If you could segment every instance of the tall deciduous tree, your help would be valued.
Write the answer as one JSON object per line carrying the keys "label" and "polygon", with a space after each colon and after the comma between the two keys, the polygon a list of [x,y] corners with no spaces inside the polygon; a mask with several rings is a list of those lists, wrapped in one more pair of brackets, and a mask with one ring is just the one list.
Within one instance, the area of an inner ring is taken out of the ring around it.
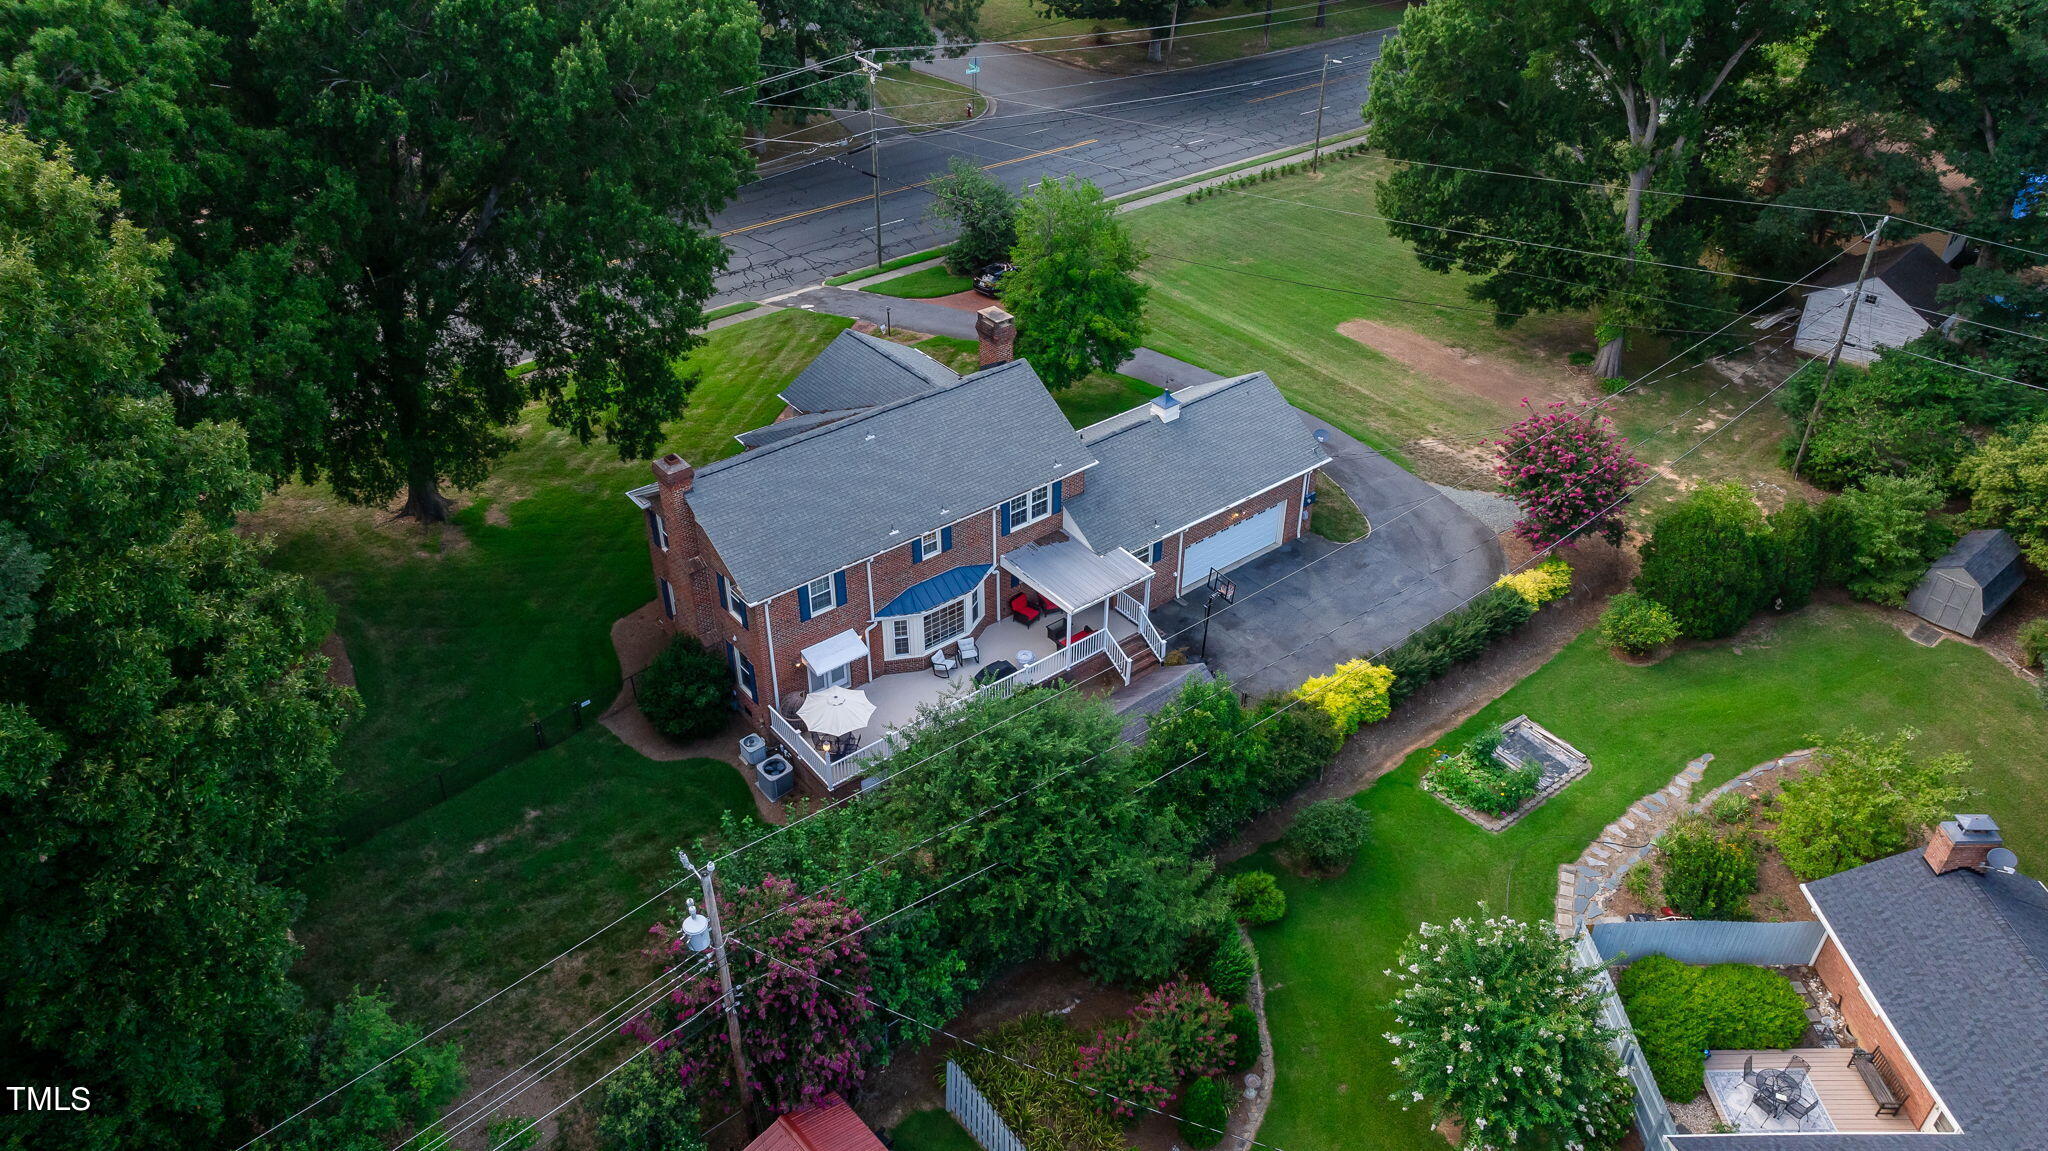
{"label": "tall deciduous tree", "polygon": [[[1080,20],[1120,20],[1140,28],[1151,28],[1145,48],[1148,62],[1164,61],[1164,47],[1177,23],[1191,18],[1190,14],[1201,8],[1224,6],[1225,0],[1038,0],[1035,6],[1045,15]],[[1324,26],[1324,11],[1319,7],[1315,26]]]}
{"label": "tall deciduous tree", "polygon": [[[865,97],[866,81],[860,70],[840,57],[877,48],[899,49],[882,57],[883,63],[932,58],[943,44],[948,56],[964,52],[976,42],[975,27],[982,0],[761,0],[759,6],[761,38],[760,63],[765,82],[758,88],[766,107],[816,108]],[[815,68],[799,69],[822,61],[834,61]]]}
{"label": "tall deciduous tree", "polygon": [[310,586],[262,566],[262,549],[233,532],[233,519],[263,492],[238,428],[209,422],[181,428],[152,378],[165,338],[148,311],[158,287],[157,249],[117,214],[116,198],[13,129],[0,128],[0,544],[7,548],[9,601],[0,651],[0,964],[9,974],[0,1006],[0,1077],[11,1083],[77,1085],[93,1092],[89,1113],[14,1114],[10,1135],[35,1148],[173,1147],[217,1142],[228,1117],[257,1113],[280,1094],[298,1054],[298,994],[285,975],[299,951],[287,933],[297,899],[277,878],[306,853],[308,822],[336,775],[329,753],[353,695],[330,684],[315,647],[328,621]]}
{"label": "tall deciduous tree", "polygon": [[949,162],[947,174],[933,180],[928,187],[936,200],[928,211],[934,217],[958,227],[959,235],[946,247],[946,267],[957,274],[975,273],[987,264],[1008,259],[1016,240],[1017,202],[1009,190],[980,167],[965,158],[956,157]]}
{"label": "tall deciduous tree", "polygon": [[[40,0],[39,18],[0,28],[1,87],[15,119],[73,145],[87,171],[110,176],[177,248],[182,305],[171,312],[177,353],[164,375],[190,416],[233,414],[248,426],[260,466],[274,476],[325,474],[344,498],[376,504],[404,491],[407,512],[428,520],[446,516],[440,483],[473,484],[510,444],[500,429],[530,400],[544,401],[550,420],[586,440],[601,435],[625,456],[647,454],[688,393],[672,362],[689,347],[725,252],[704,225],[737,188],[748,164],[737,140],[746,95],[723,95],[755,81],[760,27],[746,0],[405,0],[315,0],[166,7],[125,0],[95,6]],[[530,356],[536,369],[514,379],[508,369]]]}
{"label": "tall deciduous tree", "polygon": [[[1628,326],[1670,326],[1691,311],[1682,302],[1706,302],[1722,290],[1710,276],[1687,271],[1701,256],[1705,230],[1671,197],[1653,194],[1694,190],[1728,106],[1746,81],[1769,68],[1767,49],[1809,30],[1810,5],[1802,0],[1705,0],[1679,5],[1651,0],[1434,0],[1409,11],[1377,67],[1365,114],[1373,142],[1394,159],[1507,171],[1561,181],[1553,183],[1415,165],[1399,167],[1380,184],[1379,211],[1400,221],[1391,230],[1413,244],[1426,267],[1477,274],[1471,293],[1509,322],[1512,313],[1588,307],[1598,310],[1596,375],[1618,377]],[[1526,246],[1483,238],[1492,235],[1531,243]]]}
{"label": "tall deciduous tree", "polygon": [[1018,354],[1028,359],[1049,388],[1064,388],[1096,371],[1112,371],[1139,347],[1144,333],[1143,306],[1147,289],[1135,276],[1144,255],[1099,190],[1093,183],[1071,178],[1046,180],[1020,202],[1015,271],[1004,280],[1004,304],[1018,319]]}

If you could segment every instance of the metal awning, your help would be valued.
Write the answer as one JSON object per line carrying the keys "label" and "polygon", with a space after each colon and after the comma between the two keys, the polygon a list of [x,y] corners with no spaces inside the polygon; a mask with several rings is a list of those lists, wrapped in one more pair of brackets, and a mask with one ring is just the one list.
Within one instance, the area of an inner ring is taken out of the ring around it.
{"label": "metal awning", "polygon": [[804,662],[812,671],[825,672],[848,664],[868,654],[867,644],[850,628],[802,649],[801,655]]}
{"label": "metal awning", "polygon": [[1073,539],[1047,544],[1030,544],[1001,556],[1001,566],[1064,611],[1073,612],[1106,599],[1152,577],[1152,568],[1120,548],[1100,555]]}

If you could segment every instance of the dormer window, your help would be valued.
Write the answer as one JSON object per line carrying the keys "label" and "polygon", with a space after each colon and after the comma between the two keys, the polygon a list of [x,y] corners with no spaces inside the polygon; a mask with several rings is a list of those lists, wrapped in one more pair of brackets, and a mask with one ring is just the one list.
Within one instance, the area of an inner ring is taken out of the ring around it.
{"label": "dormer window", "polygon": [[1053,485],[1047,484],[1013,498],[1008,506],[1008,524],[1011,531],[1052,515],[1054,508],[1052,492]]}

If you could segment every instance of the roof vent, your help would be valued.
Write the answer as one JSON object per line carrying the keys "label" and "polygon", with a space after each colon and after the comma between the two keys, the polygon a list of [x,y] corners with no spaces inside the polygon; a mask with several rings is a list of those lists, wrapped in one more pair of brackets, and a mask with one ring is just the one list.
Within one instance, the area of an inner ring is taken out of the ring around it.
{"label": "roof vent", "polygon": [[1182,402],[1169,391],[1153,398],[1150,402],[1150,413],[1162,423],[1170,423],[1177,419],[1183,406]]}
{"label": "roof vent", "polygon": [[1962,830],[1971,833],[1998,833],[1999,827],[1990,816],[1983,814],[1960,814],[1955,818]]}

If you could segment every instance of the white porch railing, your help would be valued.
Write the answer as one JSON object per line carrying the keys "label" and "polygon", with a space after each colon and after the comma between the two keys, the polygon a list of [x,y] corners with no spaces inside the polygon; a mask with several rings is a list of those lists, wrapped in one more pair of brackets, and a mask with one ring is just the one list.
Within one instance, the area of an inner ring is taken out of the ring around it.
{"label": "white porch railing", "polygon": [[1142,603],[1126,592],[1117,594],[1116,605],[1118,612],[1135,623],[1156,658],[1163,661],[1165,657],[1165,641],[1153,624]]}
{"label": "white porch railing", "polygon": [[788,748],[829,788],[836,788],[864,771],[866,761],[886,752],[890,742],[885,739],[877,740],[836,761],[820,751],[776,709],[770,708],[771,728],[778,739]]}
{"label": "white porch railing", "polygon": [[1113,665],[1126,685],[1130,683],[1133,675],[1131,658],[1124,650],[1120,640],[1112,638],[1103,646]]}

